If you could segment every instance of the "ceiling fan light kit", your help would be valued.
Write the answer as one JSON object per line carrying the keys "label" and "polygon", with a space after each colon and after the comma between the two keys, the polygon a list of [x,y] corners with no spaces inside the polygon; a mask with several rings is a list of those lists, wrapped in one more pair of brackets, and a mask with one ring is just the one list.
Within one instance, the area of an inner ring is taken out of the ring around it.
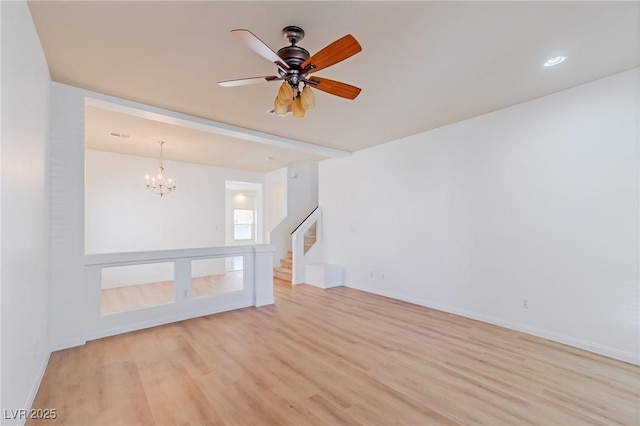
{"label": "ceiling fan light kit", "polygon": [[330,94],[352,100],[358,96],[361,89],[348,84],[309,75],[315,72],[328,67],[349,58],[362,50],[361,46],[353,36],[349,34],[339,39],[312,55],[305,49],[296,44],[306,36],[304,30],[296,26],[287,26],[282,31],[283,35],[291,44],[280,49],[276,53],[250,31],[245,29],[232,30],[231,33],[248,46],[252,50],[277,66],[278,75],[221,81],[218,84],[224,87],[232,87],[262,82],[276,81],[283,81],[274,102],[274,113],[283,115],[291,111],[293,116],[297,118],[304,117],[305,111],[314,108],[316,103],[312,87]]}
{"label": "ceiling fan light kit", "polygon": [[300,97],[298,96],[293,102],[292,109],[292,113],[293,117],[300,118],[305,116],[305,108],[304,108]]}
{"label": "ceiling fan light kit", "polygon": [[284,103],[281,102],[279,97],[275,97],[274,105],[273,110],[275,114],[281,115],[285,115],[290,109],[291,101]]}
{"label": "ceiling fan light kit", "polygon": [[302,91],[301,95],[300,96],[304,109],[307,110],[314,108],[316,103],[315,98],[315,96],[310,87],[306,86],[305,86]]}
{"label": "ceiling fan light kit", "polygon": [[294,97],[294,91],[290,84],[289,84],[285,82],[280,87],[278,94],[277,99],[280,103],[285,105],[289,105]]}

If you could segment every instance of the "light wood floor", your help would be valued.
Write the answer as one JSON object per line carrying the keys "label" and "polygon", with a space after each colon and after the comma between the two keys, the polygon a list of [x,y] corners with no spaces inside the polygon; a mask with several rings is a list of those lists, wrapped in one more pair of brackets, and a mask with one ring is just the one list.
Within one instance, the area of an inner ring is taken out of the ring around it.
{"label": "light wood floor", "polygon": [[277,286],[275,306],[243,309],[90,342],[84,346],[53,353],[33,408],[57,408],[58,419],[42,421],[46,425],[219,424],[256,425],[353,425],[432,424],[501,425],[540,424],[557,425],[610,424],[639,424],[640,368],[535,337],[421,307],[341,287],[327,290],[304,285],[293,287]]}
{"label": "light wood floor", "polygon": [[[101,290],[101,311],[103,315],[170,303],[175,301],[174,281],[169,281],[110,288]],[[191,293],[193,298],[215,295],[235,291],[243,290],[243,270],[238,270],[223,274],[192,278],[192,284]]]}

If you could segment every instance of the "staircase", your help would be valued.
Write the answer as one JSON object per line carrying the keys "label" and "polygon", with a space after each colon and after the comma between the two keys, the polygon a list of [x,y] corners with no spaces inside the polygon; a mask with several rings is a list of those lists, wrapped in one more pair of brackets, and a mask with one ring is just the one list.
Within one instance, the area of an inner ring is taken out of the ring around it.
{"label": "staircase", "polygon": [[273,278],[274,284],[286,285],[290,286],[292,279],[292,253],[290,250],[287,254],[287,258],[280,260],[280,266],[274,268],[274,273]]}
{"label": "staircase", "polygon": [[[287,254],[287,258],[280,260],[280,266],[274,268],[274,274],[273,276],[274,284],[287,285],[292,285],[292,253],[290,250]],[[316,230],[314,225],[304,236],[304,253],[306,253],[316,241]]]}
{"label": "staircase", "polygon": [[309,249],[313,246],[317,239],[316,234],[316,224],[314,223],[307,231],[304,235],[304,253],[306,254]]}

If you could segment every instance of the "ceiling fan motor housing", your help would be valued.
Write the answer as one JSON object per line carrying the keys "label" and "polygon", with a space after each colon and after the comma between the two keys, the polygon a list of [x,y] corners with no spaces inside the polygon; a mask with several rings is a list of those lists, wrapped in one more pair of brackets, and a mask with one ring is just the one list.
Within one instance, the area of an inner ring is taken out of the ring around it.
{"label": "ceiling fan motor housing", "polygon": [[310,57],[310,53],[305,49],[295,44],[303,39],[305,34],[302,28],[295,26],[287,26],[282,31],[283,36],[292,44],[290,46],[286,46],[278,50],[277,55],[289,66],[288,70],[279,69],[279,72],[284,79],[295,88],[297,88],[301,77],[306,77],[301,73],[302,69],[301,65]]}
{"label": "ceiling fan motor housing", "polygon": [[296,45],[299,41],[303,39],[305,34],[302,28],[295,26],[287,26],[282,31],[283,36],[292,44],[282,48],[278,51],[277,55],[290,66],[299,70],[301,69],[301,64],[309,58],[310,56],[309,52],[305,49]]}
{"label": "ceiling fan motor housing", "polygon": [[285,70],[279,69],[280,75],[290,84],[297,89],[299,83],[301,78],[305,78],[309,73],[304,73],[301,66],[303,62],[307,60],[310,56],[309,52],[305,49],[298,46],[291,45],[280,49],[277,54],[282,60],[288,64],[289,68]]}
{"label": "ceiling fan motor housing", "polygon": [[301,70],[301,66],[303,62],[307,60],[310,56],[309,52],[305,49],[296,45],[292,45],[281,48],[277,53],[280,58],[284,61],[291,67],[296,69]]}

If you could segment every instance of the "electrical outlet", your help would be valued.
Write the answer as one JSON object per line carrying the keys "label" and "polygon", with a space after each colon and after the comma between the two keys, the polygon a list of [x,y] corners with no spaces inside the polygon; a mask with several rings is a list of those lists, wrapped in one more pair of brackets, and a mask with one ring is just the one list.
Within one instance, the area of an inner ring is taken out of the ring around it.
{"label": "electrical outlet", "polygon": [[183,290],[182,295],[183,298],[187,298],[188,294],[187,290]]}
{"label": "electrical outlet", "polygon": [[522,306],[520,306],[524,309],[528,309],[528,299],[522,299]]}
{"label": "electrical outlet", "polygon": [[374,277],[374,272],[372,269],[370,272],[370,279],[373,279]]}

